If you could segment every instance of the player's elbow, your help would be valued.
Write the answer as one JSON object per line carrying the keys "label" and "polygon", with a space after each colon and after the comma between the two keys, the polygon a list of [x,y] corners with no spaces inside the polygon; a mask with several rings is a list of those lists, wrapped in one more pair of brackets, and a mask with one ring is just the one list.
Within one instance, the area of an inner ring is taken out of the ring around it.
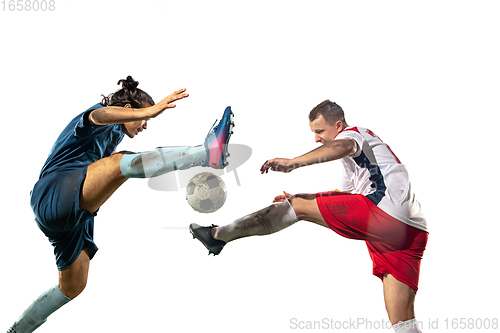
{"label": "player's elbow", "polygon": [[349,154],[355,153],[355,144],[353,140],[349,139],[347,139],[344,144],[344,151]]}
{"label": "player's elbow", "polygon": [[356,153],[358,151],[359,147],[357,143],[354,139],[349,139],[350,143],[348,149],[348,155],[352,155]]}
{"label": "player's elbow", "polygon": [[357,149],[357,144],[353,139],[347,138],[345,139],[336,140],[333,142],[337,141],[336,144],[336,149],[338,149],[341,156],[345,157],[356,153]]}
{"label": "player's elbow", "polygon": [[94,125],[100,126],[101,125],[106,125],[105,121],[103,121],[104,116],[105,114],[105,112],[102,107],[101,109],[96,109],[90,112],[88,116],[89,121]]}

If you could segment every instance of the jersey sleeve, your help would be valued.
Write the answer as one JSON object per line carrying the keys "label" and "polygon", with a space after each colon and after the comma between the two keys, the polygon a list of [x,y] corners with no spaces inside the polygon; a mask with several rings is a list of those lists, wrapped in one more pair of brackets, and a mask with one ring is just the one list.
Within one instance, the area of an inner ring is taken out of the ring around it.
{"label": "jersey sleeve", "polygon": [[340,133],[339,133],[335,139],[336,140],[348,138],[354,139],[358,145],[356,152],[353,154],[349,156],[353,157],[357,157],[361,154],[365,141],[366,141],[364,137],[355,129],[347,129]]}
{"label": "jersey sleeve", "polygon": [[98,103],[83,113],[82,113],[80,118],[76,124],[75,129],[74,135],[77,137],[83,137],[88,136],[93,134],[99,126],[97,126],[91,123],[89,119],[89,116],[92,111],[103,107],[104,106],[99,103]]}

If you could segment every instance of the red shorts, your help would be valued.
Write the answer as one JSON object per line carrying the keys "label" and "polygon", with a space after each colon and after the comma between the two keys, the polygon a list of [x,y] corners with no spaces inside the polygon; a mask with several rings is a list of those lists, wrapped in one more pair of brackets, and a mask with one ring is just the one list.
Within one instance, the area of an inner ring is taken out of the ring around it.
{"label": "red shorts", "polygon": [[381,279],[385,273],[391,274],[398,280],[408,285],[417,293],[421,259],[427,243],[428,233],[419,229],[410,226],[392,217],[380,209],[364,195],[338,192],[322,192],[316,194],[316,201],[323,218],[331,229],[343,237],[365,241],[373,263],[373,274]]}

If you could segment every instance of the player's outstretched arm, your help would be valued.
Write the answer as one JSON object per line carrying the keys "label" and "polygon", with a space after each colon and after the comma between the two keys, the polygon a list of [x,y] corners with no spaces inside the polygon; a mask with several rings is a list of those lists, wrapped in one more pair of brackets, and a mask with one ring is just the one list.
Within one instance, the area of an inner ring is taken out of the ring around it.
{"label": "player's outstretched arm", "polygon": [[303,155],[291,159],[277,158],[266,161],[261,168],[261,174],[268,173],[268,170],[277,171],[288,173],[297,168],[314,164],[326,162],[339,159],[354,154],[357,150],[357,143],[352,139],[347,138],[343,139],[335,140],[326,143],[319,147]]}
{"label": "player's outstretched arm", "polygon": [[111,106],[98,109],[92,111],[89,116],[89,120],[95,125],[100,125],[121,124],[129,122],[144,120],[148,120],[156,117],[162,113],[167,109],[176,107],[176,105],[172,103],[178,100],[188,97],[189,93],[185,93],[186,89],[181,89],[176,91],[165,98],[155,105],[149,107],[136,109],[128,107],[123,107]]}

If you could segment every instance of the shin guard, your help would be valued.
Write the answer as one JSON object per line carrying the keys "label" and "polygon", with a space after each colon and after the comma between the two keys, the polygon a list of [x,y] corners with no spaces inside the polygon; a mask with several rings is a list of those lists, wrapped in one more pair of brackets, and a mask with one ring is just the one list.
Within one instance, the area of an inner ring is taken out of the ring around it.
{"label": "shin guard", "polygon": [[171,147],[159,147],[152,151],[138,153],[124,154],[120,162],[120,169],[124,177],[129,178],[149,178],[159,176],[168,172],[187,169],[194,166],[200,166],[205,161],[207,156],[205,147],[203,145],[194,147],[189,146]]}
{"label": "shin guard", "polygon": [[297,216],[289,200],[287,200],[282,203],[277,205],[273,204],[263,209],[236,220],[231,224],[221,227],[215,228],[214,233],[214,238],[227,242],[244,237],[256,235],[266,235],[271,234],[286,228],[297,222],[298,220]]}
{"label": "shin guard", "polygon": [[57,285],[42,293],[28,308],[27,308],[21,316],[8,331],[16,332],[31,333],[45,322],[48,316],[70,301],[71,299],[65,296],[61,291]]}

